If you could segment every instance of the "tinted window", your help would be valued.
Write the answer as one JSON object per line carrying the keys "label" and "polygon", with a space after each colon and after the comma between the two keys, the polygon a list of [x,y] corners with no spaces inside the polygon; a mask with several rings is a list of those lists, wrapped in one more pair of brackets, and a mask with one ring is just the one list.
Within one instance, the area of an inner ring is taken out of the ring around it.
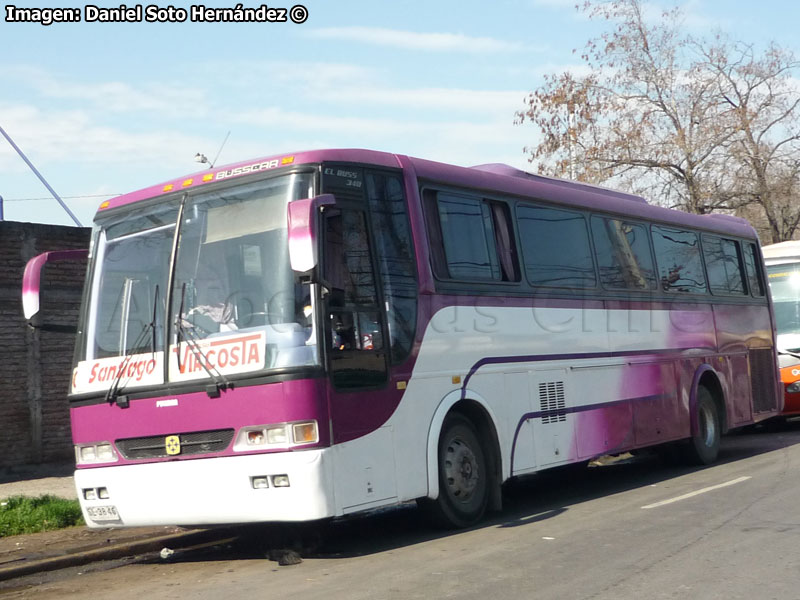
{"label": "tinted window", "polygon": [[746,270],[750,291],[755,296],[764,296],[765,292],[760,275],[759,261],[755,245],[751,243],[746,243],[745,248],[744,255]]}
{"label": "tinted window", "polygon": [[716,294],[745,294],[744,272],[739,245],[736,241],[712,236],[703,236],[703,247],[710,290]]}
{"label": "tinted window", "polygon": [[470,280],[501,280],[501,269],[497,254],[497,247],[493,232],[490,208],[479,199],[442,192],[438,194],[438,210],[447,270],[450,278]]}
{"label": "tinted window", "polygon": [[604,287],[612,289],[652,289],[655,285],[655,277],[647,229],[643,225],[630,223],[616,219],[592,217],[592,229],[601,283]]}
{"label": "tinted window", "polygon": [[520,239],[527,277],[532,284],[539,285],[574,287],[594,287],[596,283],[590,243],[585,220],[581,213],[527,205],[519,205],[517,211]]}
{"label": "tinted window", "polygon": [[413,255],[413,242],[410,230],[402,181],[399,176],[367,173],[366,184],[375,239],[378,262],[384,294],[391,347],[392,362],[396,364],[409,354],[414,339],[417,305],[417,286]]}
{"label": "tinted window", "polygon": [[332,381],[336,388],[358,388],[378,386],[385,382],[387,372],[381,309],[373,274],[369,240],[364,213],[360,211],[345,209],[334,209],[325,213],[324,247],[327,312],[324,317]]}
{"label": "tinted window", "polygon": [[485,202],[491,213],[496,243],[496,250],[502,273],[502,281],[520,281],[520,276],[516,246],[509,208],[505,203],[493,201]]}
{"label": "tinted window", "polygon": [[659,272],[660,283],[662,290],[686,293],[705,293],[706,285],[697,233],[685,231],[663,226],[652,226],[653,243]]}
{"label": "tinted window", "polygon": [[350,210],[333,213],[326,220],[326,247],[325,276],[332,288],[334,303],[342,305],[359,305],[374,306],[377,302],[366,227],[363,213]]}

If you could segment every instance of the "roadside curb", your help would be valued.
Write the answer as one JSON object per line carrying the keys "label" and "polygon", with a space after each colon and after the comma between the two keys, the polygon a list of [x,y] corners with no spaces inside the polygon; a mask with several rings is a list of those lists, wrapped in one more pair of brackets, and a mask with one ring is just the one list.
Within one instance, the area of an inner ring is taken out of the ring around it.
{"label": "roadside curb", "polygon": [[85,565],[89,563],[128,557],[138,554],[155,552],[165,547],[181,549],[220,541],[228,531],[205,529],[129,540],[112,544],[99,548],[94,548],[72,552],[62,555],[30,559],[24,558],[12,566],[0,567],[0,582],[36,573],[56,570]]}

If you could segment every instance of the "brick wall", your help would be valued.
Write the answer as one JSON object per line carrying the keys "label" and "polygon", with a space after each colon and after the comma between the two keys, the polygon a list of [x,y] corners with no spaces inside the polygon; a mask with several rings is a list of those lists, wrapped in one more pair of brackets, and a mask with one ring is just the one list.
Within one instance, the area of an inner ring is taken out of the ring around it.
{"label": "brick wall", "polygon": [[[22,312],[21,297],[21,282],[26,261],[45,251],[88,248],[90,229],[82,228],[0,221],[0,469],[42,463],[73,460],[67,396],[75,338],[74,334],[33,330],[26,325]],[[45,267],[42,276],[42,296],[41,309],[45,322],[76,326],[85,270],[85,261],[56,263]]]}

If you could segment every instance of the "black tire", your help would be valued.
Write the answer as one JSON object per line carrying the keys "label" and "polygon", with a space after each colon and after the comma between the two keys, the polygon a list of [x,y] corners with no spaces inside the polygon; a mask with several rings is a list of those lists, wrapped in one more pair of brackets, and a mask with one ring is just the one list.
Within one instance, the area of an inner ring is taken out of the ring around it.
{"label": "black tire", "polygon": [[705,386],[700,386],[697,391],[696,414],[698,425],[697,431],[693,432],[686,448],[686,458],[691,464],[702,465],[710,464],[716,460],[719,452],[721,433],[721,421],[718,406],[709,390]]}
{"label": "black tire", "polygon": [[437,525],[449,528],[460,528],[472,526],[482,518],[487,508],[489,496],[489,470],[485,452],[475,428],[467,418],[458,413],[452,413],[445,418],[438,446],[439,496],[435,501],[425,500],[420,504],[429,514]]}

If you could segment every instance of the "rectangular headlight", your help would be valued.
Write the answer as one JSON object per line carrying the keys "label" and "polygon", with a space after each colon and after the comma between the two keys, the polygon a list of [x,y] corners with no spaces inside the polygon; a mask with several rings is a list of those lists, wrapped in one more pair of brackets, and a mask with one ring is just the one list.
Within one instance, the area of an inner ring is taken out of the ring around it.
{"label": "rectangular headlight", "polygon": [[98,444],[96,447],[96,459],[100,462],[104,462],[114,460],[114,450],[110,444]]}
{"label": "rectangular headlight", "polygon": [[272,427],[267,430],[267,440],[268,444],[284,444],[288,443],[286,427],[287,426],[283,425],[278,427]]}
{"label": "rectangular headlight", "polygon": [[118,456],[112,444],[108,442],[102,442],[94,444],[83,444],[75,446],[76,464],[93,464],[114,462],[118,460]]}
{"label": "rectangular headlight", "polygon": [[262,445],[266,443],[265,433],[263,429],[257,429],[255,430],[248,430],[246,433],[246,440],[248,445]]}
{"label": "rectangular headlight", "polygon": [[281,474],[279,475],[273,475],[271,478],[273,487],[279,488],[282,487],[290,487],[289,478],[287,474]]}
{"label": "rectangular headlight", "polygon": [[317,425],[315,421],[310,422],[293,424],[293,439],[296,444],[314,443],[318,441]]}
{"label": "rectangular headlight", "polygon": [[96,448],[93,444],[88,446],[79,447],[79,457],[81,462],[86,463],[91,463],[96,462]]}
{"label": "rectangular headlight", "polygon": [[301,421],[282,423],[275,423],[256,426],[249,426],[240,428],[232,449],[237,452],[251,452],[258,449],[279,449],[288,448],[294,445],[302,445],[320,442],[317,422],[313,421]]}

